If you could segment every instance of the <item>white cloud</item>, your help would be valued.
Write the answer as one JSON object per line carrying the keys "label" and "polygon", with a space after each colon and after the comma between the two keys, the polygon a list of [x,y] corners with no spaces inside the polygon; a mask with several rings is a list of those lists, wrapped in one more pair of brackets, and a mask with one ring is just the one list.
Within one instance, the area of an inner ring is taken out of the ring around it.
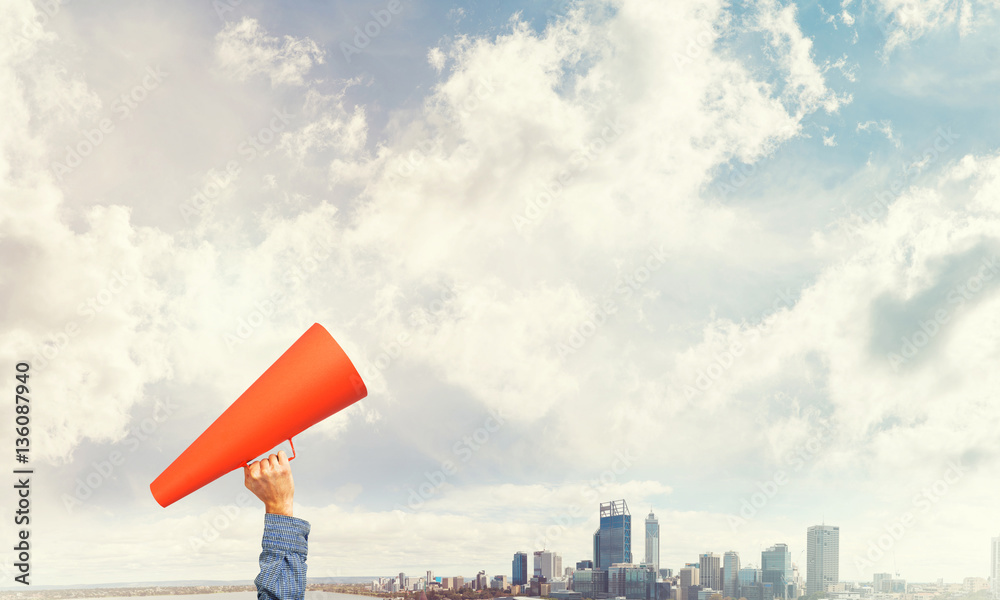
{"label": "white cloud", "polygon": [[[876,18],[885,38],[883,51],[886,58],[896,49],[907,45],[934,30],[956,25],[960,35],[967,36],[977,29],[988,30],[994,23],[993,18],[999,5],[995,0],[879,0]],[[981,15],[977,23],[976,14]]]}
{"label": "white cloud", "polygon": [[269,36],[256,19],[245,17],[238,22],[230,22],[216,35],[214,48],[216,65],[223,75],[237,81],[245,81],[258,75],[266,76],[273,86],[282,85],[300,86],[306,83],[305,78],[314,65],[324,63],[324,53],[313,40],[286,35],[282,38]]}
{"label": "white cloud", "polygon": [[[191,557],[189,543],[217,513],[202,504],[232,479],[150,519],[148,478],[192,435],[196,417],[217,415],[312,321],[325,323],[363,371],[370,398],[312,431],[312,444],[365,439],[362,459],[330,452],[331,470],[352,475],[342,481],[302,478],[302,514],[318,524],[311,539],[325,550],[309,563],[323,574],[409,568],[462,569],[472,562],[506,568],[508,552],[533,542],[609,467],[614,449],[635,451],[635,465],[597,496],[627,498],[636,508],[696,489],[659,516],[676,535],[675,565],[689,548],[756,547],[801,530],[824,505],[855,532],[877,531],[885,514],[846,512],[850,494],[880,494],[879,510],[907,502],[912,480],[935,476],[939,454],[982,463],[966,482],[990,482],[997,414],[993,407],[997,299],[990,289],[950,312],[949,322],[897,373],[886,356],[902,336],[912,337],[940,288],[996,236],[997,160],[989,156],[963,158],[943,179],[900,196],[883,222],[854,222],[797,245],[810,231],[799,223],[773,223],[755,206],[709,200],[705,191],[720,171],[735,162],[759,167],[819,112],[835,113],[851,99],[826,79],[831,67],[854,79],[845,59],[823,61],[799,25],[795,6],[762,1],[742,23],[721,2],[584,4],[539,32],[515,18],[501,36],[447,40],[425,55],[438,76],[423,101],[401,110],[351,99],[353,80],[334,90],[308,78],[324,55],[309,38],[270,38],[255,19],[228,24],[216,38],[216,68],[237,81],[261,75],[280,87],[297,118],[251,161],[225,145],[192,174],[166,153],[142,172],[176,171],[201,189],[235,155],[241,172],[192,223],[179,226],[154,211],[139,216],[122,206],[89,205],[90,187],[68,196],[50,183],[48,137],[30,124],[34,115],[58,124],[53,98],[74,98],[68,124],[98,104],[79,76],[20,64],[52,40],[40,36],[5,63],[4,186],[13,202],[3,205],[4,280],[25,282],[25,293],[4,295],[7,335],[0,348],[8,364],[77,315],[77,306],[107,287],[117,268],[137,274],[41,376],[37,394],[51,399],[39,413],[38,458],[53,467],[76,453],[114,449],[138,408],[170,395],[180,412],[112,483],[129,491],[117,506],[95,498],[74,517],[51,517],[40,536],[74,532],[67,544],[42,544],[38,564],[79,565],[74,578],[109,572],[121,556],[79,551],[112,518],[112,542],[134,548],[146,576],[252,576],[253,560],[238,562],[259,540],[258,512],[242,512],[207,552]],[[491,408],[508,422],[466,468],[411,514],[393,513],[429,463],[440,463]],[[736,534],[726,520],[758,483],[800,453],[825,420],[831,427],[823,447],[766,511]],[[566,557],[587,553],[595,500],[584,496],[585,515],[558,536]],[[766,39],[766,57],[746,60],[727,45],[744,33]],[[957,489],[948,500],[968,509],[989,506],[977,493]],[[801,291],[790,291],[779,276],[790,264],[804,272]],[[83,459],[65,464],[64,490],[91,467]],[[898,141],[888,120],[857,126]],[[934,572],[930,541],[911,568]],[[189,127],[200,134],[181,150],[194,151],[218,132]],[[377,470],[381,452],[392,452],[393,478]],[[247,105],[274,101],[246,85]],[[371,554],[362,558],[345,550],[362,538]],[[909,541],[934,532],[935,512]],[[149,131],[143,144],[157,148],[164,131]],[[836,134],[822,127],[824,145],[835,145]],[[979,531],[960,522],[951,531]],[[514,517],[527,504],[531,518]]]}
{"label": "white cloud", "polygon": [[[794,381],[822,380],[823,395],[829,399],[829,416],[842,424],[843,461],[863,457],[874,464],[891,465],[901,479],[925,469],[924,460],[937,463],[969,453],[994,455],[1000,448],[985,440],[985,428],[997,418],[980,404],[996,383],[992,375],[961,378],[967,368],[978,374],[999,350],[981,342],[996,335],[994,314],[1000,297],[992,283],[1000,273],[996,244],[1000,237],[1000,215],[990,200],[998,192],[997,156],[975,160],[965,159],[929,187],[909,189],[892,205],[884,222],[847,223],[839,234],[846,254],[839,263],[826,269],[791,308],[785,308],[766,320],[766,328],[755,329],[722,319],[706,330],[704,344],[691,350],[702,356],[690,364],[710,364],[713,357],[741,339],[747,351],[703,397],[702,402],[733,402],[740,390],[794,388]],[[945,196],[935,187],[959,176],[969,184],[967,190]],[[909,426],[905,428],[880,430],[878,424],[893,419]],[[946,388],[932,383],[952,381]],[[784,440],[794,446],[794,436]]]}
{"label": "white cloud", "polygon": [[841,105],[851,101],[850,95],[839,96],[827,88],[822,73],[813,60],[812,53],[812,40],[802,34],[796,18],[797,9],[795,4],[781,5],[775,0],[764,0],[757,3],[756,26],[768,33],[771,46],[778,51],[779,61],[786,73],[785,83],[787,87],[785,93],[786,97],[800,107],[798,117],[821,108],[828,112],[836,112]]}
{"label": "white cloud", "polygon": [[344,94],[353,82],[349,82],[343,91],[335,95],[325,96],[313,90],[307,92],[302,110],[299,117],[305,124],[293,131],[282,133],[278,147],[300,164],[308,155],[332,150],[334,154],[342,156],[354,156],[363,150],[367,140],[368,126],[364,106],[356,106],[351,110],[346,109],[343,102]]}
{"label": "white cloud", "polygon": [[825,72],[832,68],[838,69],[846,80],[853,83],[856,82],[856,71],[859,65],[855,64],[848,64],[847,58],[846,54],[832,63],[828,61],[825,63],[823,71]]}
{"label": "white cloud", "polygon": [[440,48],[435,47],[428,50],[428,62],[439,74],[443,69],[447,58]]}
{"label": "white cloud", "polygon": [[75,231],[62,221],[64,194],[53,185],[46,145],[47,137],[61,127],[72,126],[100,105],[77,73],[68,73],[51,50],[57,39],[28,25],[38,18],[29,2],[5,4],[3,21],[10,30],[25,34],[18,44],[11,45],[2,62],[5,122],[0,131],[0,170],[5,201],[0,207],[0,241],[5,259],[0,271],[8,289],[2,298],[4,334],[0,350],[6,364],[28,361],[32,366],[30,384],[34,399],[32,460],[58,463],[70,459],[76,446],[84,439],[103,441],[122,439],[132,407],[145,401],[144,383],[170,375],[170,364],[152,350],[163,340],[157,307],[162,297],[151,271],[170,240],[153,228],[136,227],[129,222],[129,209],[119,206],[95,206],[83,212],[85,220]]}
{"label": "white cloud", "polygon": [[862,123],[858,123],[856,130],[865,132],[876,131],[881,133],[897,148],[901,147],[901,141],[894,135],[891,121],[887,120],[874,121],[873,119]]}
{"label": "white cloud", "polygon": [[466,15],[464,8],[456,7],[449,10],[447,14],[448,19],[456,23],[460,22]]}

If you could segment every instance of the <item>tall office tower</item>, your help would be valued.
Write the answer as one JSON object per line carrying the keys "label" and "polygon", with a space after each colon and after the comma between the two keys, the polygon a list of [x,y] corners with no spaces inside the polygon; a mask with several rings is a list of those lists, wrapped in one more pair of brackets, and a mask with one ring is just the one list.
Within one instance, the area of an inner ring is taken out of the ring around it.
{"label": "tall office tower", "polygon": [[753,585],[761,582],[761,572],[759,569],[752,567],[739,568],[738,575],[739,596],[749,598],[743,588],[748,588]]}
{"label": "tall office tower", "polygon": [[433,571],[429,570],[426,573],[426,578],[424,583],[424,587],[425,589],[434,581],[432,576],[432,572]]}
{"label": "tall office tower", "polygon": [[659,568],[659,527],[658,522],[651,510],[645,522],[645,564],[654,566],[658,573]]}
{"label": "tall office tower", "polygon": [[406,588],[406,578],[405,573],[401,572],[398,577],[399,581],[399,589],[401,590],[405,590]]}
{"label": "tall office tower", "polygon": [[720,557],[711,552],[699,555],[700,581],[700,585],[704,588],[710,588],[713,590],[721,591],[722,589]]}
{"label": "tall office tower", "polygon": [[806,590],[807,594],[826,591],[826,586],[839,583],[839,527],[820,525],[807,528],[807,573]]}
{"label": "tall office tower", "polygon": [[873,591],[877,593],[880,592],[888,592],[889,584],[893,576],[891,573],[873,573]]}
{"label": "tall office tower", "polygon": [[512,576],[511,581],[512,585],[526,585],[528,580],[527,563],[527,555],[524,551],[515,552],[512,564]]}
{"label": "tall office tower", "polygon": [[689,564],[680,570],[679,579],[680,577],[679,586],[678,600],[688,600],[688,593],[691,588],[700,585],[700,580],[699,565]]}
{"label": "tall office tower", "polygon": [[576,570],[591,569],[595,566],[592,560],[583,560],[576,563]]}
{"label": "tall office tower", "polygon": [[723,557],[723,585],[722,589],[724,597],[737,599],[740,597],[739,592],[739,586],[738,573],[740,569],[740,563],[739,554],[735,551],[726,551]]}
{"label": "tall office tower", "polygon": [[601,531],[599,527],[595,532],[593,538],[593,558],[594,568],[597,568],[600,562],[600,535]]}
{"label": "tall office tower", "polygon": [[542,577],[542,557],[543,551],[534,551],[533,556],[533,577]]}
{"label": "tall office tower", "polygon": [[544,577],[546,581],[550,581],[554,578],[562,576],[562,561],[561,556],[557,553],[549,551],[535,552],[535,575]]}
{"label": "tall office tower", "polygon": [[762,551],[761,561],[762,581],[771,584],[776,598],[788,598],[788,587],[792,582],[792,574],[791,555],[786,544],[778,543]]}
{"label": "tall office tower", "polygon": [[1000,600],[1000,536],[992,538],[991,574],[991,591],[993,600]]}
{"label": "tall office tower", "polygon": [[631,518],[625,500],[620,500],[600,504],[600,529],[595,535],[595,568],[607,570],[614,563],[632,563],[631,542]]}

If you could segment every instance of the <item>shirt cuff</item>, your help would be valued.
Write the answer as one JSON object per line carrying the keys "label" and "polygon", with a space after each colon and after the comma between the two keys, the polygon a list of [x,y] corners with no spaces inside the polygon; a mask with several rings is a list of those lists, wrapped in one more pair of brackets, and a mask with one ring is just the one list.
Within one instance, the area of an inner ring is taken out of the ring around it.
{"label": "shirt cuff", "polygon": [[310,531],[310,524],[302,519],[269,513],[265,513],[265,524],[262,543],[262,549],[307,554],[308,542],[308,535]]}

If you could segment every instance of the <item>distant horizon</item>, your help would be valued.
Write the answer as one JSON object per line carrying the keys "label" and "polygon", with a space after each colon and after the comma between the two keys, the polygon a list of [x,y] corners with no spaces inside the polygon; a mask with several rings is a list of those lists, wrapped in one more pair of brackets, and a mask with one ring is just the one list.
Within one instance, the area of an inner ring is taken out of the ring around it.
{"label": "distant horizon", "polygon": [[[180,587],[190,587],[214,585],[239,586],[253,585],[253,579],[247,581],[241,580],[193,580],[118,582],[107,582],[92,584],[37,585],[14,587],[6,586],[0,586],[0,591],[7,591],[14,590],[23,591],[51,589],[56,590],[142,587],[149,586]],[[366,581],[344,582],[351,583],[366,584],[381,577],[388,579],[398,577],[399,573],[393,575],[349,576],[310,576],[306,579],[308,584],[319,583],[316,579],[336,580],[361,579]],[[938,585],[936,581],[914,581],[906,580],[907,585]],[[963,581],[952,581],[944,580],[941,585],[961,585]],[[446,577],[461,576],[467,581],[475,579],[475,575],[447,575]],[[839,583],[864,583],[858,580],[844,580]],[[494,575],[508,575],[504,573],[486,573],[491,580]],[[330,581],[327,583],[337,583],[340,581]]]}

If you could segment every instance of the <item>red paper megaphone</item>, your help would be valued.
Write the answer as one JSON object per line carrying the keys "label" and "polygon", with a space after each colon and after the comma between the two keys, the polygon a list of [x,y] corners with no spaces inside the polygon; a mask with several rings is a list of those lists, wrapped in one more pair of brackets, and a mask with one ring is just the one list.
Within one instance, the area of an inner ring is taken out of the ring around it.
{"label": "red paper megaphone", "polygon": [[365,397],[368,392],[356,368],[331,335],[318,323],[313,325],[256,380],[232,405],[150,484],[152,495],[161,506],[166,507],[189,494],[254,459],[320,421]]}

